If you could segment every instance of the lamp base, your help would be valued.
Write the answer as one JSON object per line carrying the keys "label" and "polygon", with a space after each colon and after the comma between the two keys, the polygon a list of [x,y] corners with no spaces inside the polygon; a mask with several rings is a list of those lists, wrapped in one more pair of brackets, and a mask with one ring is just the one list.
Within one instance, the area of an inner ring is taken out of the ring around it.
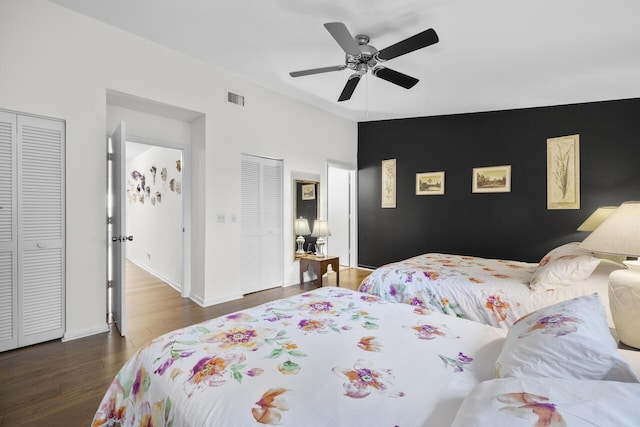
{"label": "lamp base", "polygon": [[316,241],[316,257],[318,258],[322,258],[326,257],[324,250],[325,243],[323,238],[322,237],[318,237]]}
{"label": "lamp base", "polygon": [[616,328],[617,337],[625,345],[636,348],[640,348],[640,263],[631,261],[624,261],[630,269],[617,270],[611,273],[609,277],[609,294],[610,306],[614,323]]}
{"label": "lamp base", "polygon": [[296,240],[297,246],[296,255],[303,255],[306,253],[305,252],[303,248],[305,240],[303,236],[298,236]]}

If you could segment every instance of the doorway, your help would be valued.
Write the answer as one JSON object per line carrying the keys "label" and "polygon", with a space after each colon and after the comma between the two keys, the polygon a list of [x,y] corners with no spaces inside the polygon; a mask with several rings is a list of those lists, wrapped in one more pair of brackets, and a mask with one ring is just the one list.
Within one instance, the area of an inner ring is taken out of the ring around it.
{"label": "doorway", "polygon": [[351,267],[357,265],[357,256],[355,242],[357,242],[356,228],[356,178],[355,169],[351,166],[336,162],[327,162],[327,218],[332,232],[327,244],[330,253],[339,257],[341,266]]}
{"label": "doorway", "polygon": [[166,143],[156,144],[147,141],[142,143],[129,140],[126,135],[126,123],[122,122],[109,140],[108,172],[108,276],[107,315],[109,323],[115,324],[122,336],[126,335],[127,325],[127,283],[127,265],[131,262],[180,292],[185,293],[184,211],[185,204],[183,194],[189,187],[184,185],[184,177],[188,176],[184,166],[184,153],[182,148],[170,147]]}

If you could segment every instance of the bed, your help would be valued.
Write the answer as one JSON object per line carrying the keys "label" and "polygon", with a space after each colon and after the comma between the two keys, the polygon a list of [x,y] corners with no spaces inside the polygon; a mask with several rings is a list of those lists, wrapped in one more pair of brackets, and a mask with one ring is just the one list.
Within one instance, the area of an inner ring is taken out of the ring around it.
{"label": "bed", "polygon": [[[149,342],[123,366],[108,389],[94,417],[92,426],[218,426],[222,425],[245,426],[270,425],[297,426],[482,426],[487,425],[564,427],[563,418],[575,416],[575,408],[591,407],[588,425],[605,425],[612,415],[622,422],[635,419],[640,406],[640,385],[629,363],[622,357],[608,328],[603,308],[597,294],[580,297],[539,310],[518,321],[509,331],[446,315],[423,308],[383,300],[377,297],[339,288],[321,288],[295,297],[279,300],[165,334]],[[530,418],[547,416],[553,423],[536,425]],[[516,411],[504,413],[502,406]]]}
{"label": "bed", "polygon": [[569,243],[554,249],[544,256],[539,263],[533,263],[437,253],[429,253],[383,266],[373,271],[361,284],[358,290],[389,300],[432,309],[448,315],[467,319],[501,328],[508,328],[519,318],[539,308],[579,296],[598,292],[605,307],[609,324],[613,328],[608,299],[608,277],[611,272],[625,266],[610,260],[597,258],[592,254],[579,248],[577,243]]}
{"label": "bed", "polygon": [[381,425],[386,426],[451,425],[460,404],[475,385],[494,376],[494,363],[500,351],[505,334],[503,330],[446,316],[416,307],[384,301],[377,297],[339,288],[325,287],[294,297],[276,301],[169,333],[150,342],[127,362],[112,382],[93,420],[93,426],[119,425],[188,426],[231,425],[235,426],[270,425],[298,426]]}

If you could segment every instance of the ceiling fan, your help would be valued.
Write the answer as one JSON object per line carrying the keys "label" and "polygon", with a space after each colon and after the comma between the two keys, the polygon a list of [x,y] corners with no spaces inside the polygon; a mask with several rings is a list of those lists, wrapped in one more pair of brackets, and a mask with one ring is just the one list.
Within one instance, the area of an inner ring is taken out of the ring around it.
{"label": "ceiling fan", "polygon": [[420,80],[378,64],[436,43],[440,40],[433,29],[429,29],[387,47],[379,51],[374,47],[368,44],[370,40],[369,36],[360,34],[353,37],[343,22],[333,22],[324,24],[325,27],[345,52],[346,56],[344,65],[333,66],[290,72],[291,77],[297,77],[321,73],[343,70],[347,68],[355,71],[349,78],[338,100],[340,102],[350,99],[361,77],[369,71],[375,76],[409,90]]}

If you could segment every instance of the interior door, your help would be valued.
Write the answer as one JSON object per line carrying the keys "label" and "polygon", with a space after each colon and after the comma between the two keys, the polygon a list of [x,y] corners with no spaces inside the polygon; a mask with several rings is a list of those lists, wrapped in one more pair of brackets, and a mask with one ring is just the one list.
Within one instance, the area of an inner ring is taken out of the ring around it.
{"label": "interior door", "polygon": [[126,156],[126,123],[122,121],[111,137],[111,142],[109,152],[109,195],[110,203],[108,216],[109,232],[108,230],[109,259],[110,301],[111,319],[118,329],[121,335],[125,337],[126,329],[126,281],[125,277],[126,269],[126,243],[128,239],[125,235],[126,231],[126,221],[124,179]]}
{"label": "interior door", "polygon": [[327,248],[330,255],[339,257],[340,265],[347,266],[351,266],[351,258],[350,254],[351,240],[351,198],[350,171],[345,169],[333,167],[329,166],[327,175],[328,213],[327,217],[331,232],[331,236],[328,239]]}

